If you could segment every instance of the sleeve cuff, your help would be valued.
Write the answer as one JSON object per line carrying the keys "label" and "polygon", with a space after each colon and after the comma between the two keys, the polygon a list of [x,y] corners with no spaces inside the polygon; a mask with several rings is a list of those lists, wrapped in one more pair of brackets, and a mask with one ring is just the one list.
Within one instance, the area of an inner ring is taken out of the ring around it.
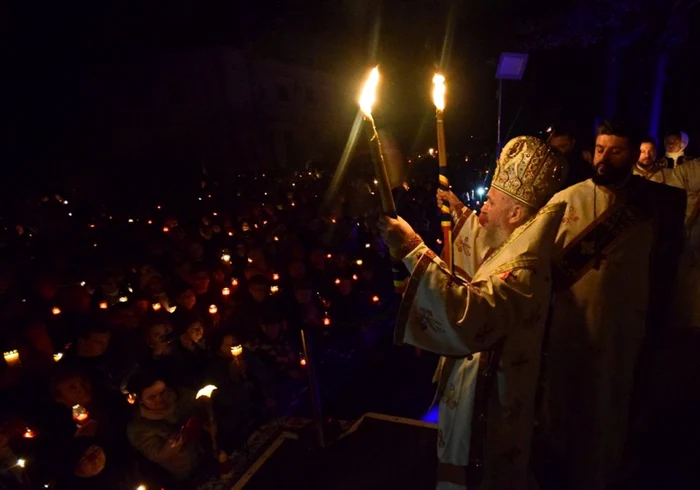
{"label": "sleeve cuff", "polygon": [[403,261],[408,270],[412,273],[417,265],[421,257],[429,250],[427,246],[422,241],[403,257]]}

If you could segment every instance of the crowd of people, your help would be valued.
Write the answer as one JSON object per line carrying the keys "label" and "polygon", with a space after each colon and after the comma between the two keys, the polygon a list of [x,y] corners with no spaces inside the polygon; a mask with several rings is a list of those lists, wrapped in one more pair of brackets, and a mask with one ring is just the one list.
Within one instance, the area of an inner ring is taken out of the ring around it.
{"label": "crowd of people", "polygon": [[[389,247],[403,251],[404,263],[413,274],[418,259],[409,253],[419,242],[388,237],[371,178],[356,178],[330,201],[323,201],[331,177],[310,167],[285,179],[264,174],[240,175],[228,186],[204,179],[186,207],[181,202],[141,203],[114,209],[82,203],[79,190],[70,195],[46,194],[29,202],[30,210],[12,222],[5,219],[4,259],[0,265],[0,341],[5,362],[0,364],[0,392],[4,401],[0,414],[0,487],[12,489],[55,488],[59,489],[192,488],[228,473],[230,458],[262,424],[274,419],[303,412],[307,397],[307,361],[299,335],[304,330],[312,341],[316,364],[333,357],[342,363],[356,353],[389,346],[392,333],[375,320],[381,316],[394,318],[401,297],[393,288]],[[479,224],[496,219],[494,188],[484,202],[467,189],[486,182],[472,182],[461,195],[439,193],[439,201],[448,200],[454,216],[455,275],[471,282],[490,249],[498,249],[510,234],[486,237],[488,244],[470,243],[461,200],[474,210],[485,205]],[[400,214],[433,255],[442,248],[440,221],[435,205],[437,171],[434,178],[421,183],[410,179],[395,194]],[[697,164],[684,154],[688,136],[672,132],[665,138],[666,157],[658,159],[653,139],[643,139],[634,173],[684,189],[695,198],[698,191],[676,174]],[[438,348],[428,335],[445,332],[434,304],[424,310],[415,332],[402,340],[428,351],[462,359],[465,387],[479,340],[451,339],[450,348]],[[573,188],[595,176],[597,151],[578,145],[572,132],[557,127],[546,141],[567,158],[568,176],[560,188]],[[442,404],[458,406],[453,377],[449,386],[441,385],[441,424],[447,423]],[[518,315],[527,311],[540,334],[548,314],[544,309],[528,312],[534,303],[529,300]],[[439,434],[441,459],[451,451],[442,424]],[[410,315],[400,309],[397,327],[411,331]],[[525,207],[511,225],[528,221],[534,214]],[[535,380],[541,373],[534,363],[523,372]],[[538,356],[541,341],[528,338],[533,347],[532,356]],[[599,254],[595,270],[610,257]],[[535,399],[534,384],[523,400]],[[572,214],[563,215],[562,222],[579,220]],[[542,199],[530,205],[534,210],[544,205]],[[404,304],[415,301],[415,289]],[[455,460],[462,463],[463,446]],[[440,292],[440,283],[429,288]]]}
{"label": "crowd of people", "polygon": [[[236,177],[234,187],[227,190],[204,182],[193,200],[197,215],[175,214],[166,203],[154,203],[128,214],[81,206],[79,195],[41,196],[24,222],[6,231],[5,256],[0,272],[1,338],[4,360],[0,367],[0,388],[3,399],[0,433],[0,488],[138,488],[194,488],[212,476],[226,474],[226,461],[262,423],[289,415],[307,415],[307,362],[299,335],[306,330],[318,366],[330,358],[340,364],[381,344],[390,345],[391,331],[376,321],[396,306],[388,250],[378,235],[374,205],[364,210],[342,197],[324,208],[321,204],[329,178],[312,168],[283,180],[261,174]],[[432,189],[417,186],[406,193],[403,209],[432,218]],[[349,186],[354,196],[363,189],[371,198],[372,181]],[[196,398],[199,390],[210,384],[217,387],[209,397]],[[67,221],[67,228],[57,231],[41,223]]]}

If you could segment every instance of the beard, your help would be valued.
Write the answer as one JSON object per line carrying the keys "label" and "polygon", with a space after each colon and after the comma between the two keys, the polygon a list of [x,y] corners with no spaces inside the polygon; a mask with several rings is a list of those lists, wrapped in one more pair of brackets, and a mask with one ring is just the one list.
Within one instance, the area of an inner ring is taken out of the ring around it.
{"label": "beard", "polygon": [[601,162],[594,166],[594,174],[592,178],[593,182],[597,185],[613,185],[621,183],[631,175],[632,166],[615,167],[605,162]]}
{"label": "beard", "polygon": [[492,224],[487,223],[484,225],[484,241],[487,246],[492,249],[497,249],[508,239],[509,235],[507,231],[500,227]]}

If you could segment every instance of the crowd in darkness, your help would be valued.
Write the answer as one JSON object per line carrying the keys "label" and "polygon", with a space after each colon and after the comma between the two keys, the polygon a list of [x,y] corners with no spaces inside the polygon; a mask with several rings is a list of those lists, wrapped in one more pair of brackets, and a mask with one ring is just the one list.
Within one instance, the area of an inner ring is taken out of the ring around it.
{"label": "crowd in darkness", "polygon": [[[5,258],[0,267],[0,341],[5,362],[0,363],[1,416],[0,423],[0,487],[14,489],[45,488],[126,489],[146,483],[148,488],[192,488],[225,470],[225,455],[232,455],[260,425],[276,418],[300,414],[308,397],[306,362],[300,340],[302,329],[310,335],[318,363],[328,356],[347,359],[357,352],[390,345],[391,328],[381,327],[375,318],[389,318],[399,298],[393,288],[389,254],[376,229],[377,201],[371,178],[353,180],[329,206],[321,206],[330,178],[313,168],[282,179],[263,174],[237,176],[228,187],[206,179],[192,196],[169,202],[131,203],[130,212],[80,203],[80,190],[65,195],[45,194],[25,203],[29,211],[11,221],[8,217],[3,241]],[[424,225],[423,235],[436,234],[435,184],[410,183],[397,198],[403,214]],[[211,384],[217,387],[210,400],[195,398],[198,389]]]}

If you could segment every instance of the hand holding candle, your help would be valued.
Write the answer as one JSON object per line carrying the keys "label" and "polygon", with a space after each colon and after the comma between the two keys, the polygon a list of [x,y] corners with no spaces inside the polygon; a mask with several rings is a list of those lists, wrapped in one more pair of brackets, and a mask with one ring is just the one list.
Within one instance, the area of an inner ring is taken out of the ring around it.
{"label": "hand holding candle", "polygon": [[4,359],[8,367],[17,367],[21,366],[19,354],[17,350],[13,350],[4,353]]}
{"label": "hand holding candle", "polygon": [[[435,74],[433,78],[434,89],[433,90],[433,99],[436,109],[437,138],[438,148],[439,170],[439,189],[445,192],[449,191],[449,180],[447,174],[447,156],[444,129],[443,114],[445,107],[445,95],[446,91],[445,82],[445,77],[440,74]],[[443,232],[443,259],[451,271],[453,266],[452,249],[452,224],[449,206],[443,204],[441,207],[441,225]]]}

